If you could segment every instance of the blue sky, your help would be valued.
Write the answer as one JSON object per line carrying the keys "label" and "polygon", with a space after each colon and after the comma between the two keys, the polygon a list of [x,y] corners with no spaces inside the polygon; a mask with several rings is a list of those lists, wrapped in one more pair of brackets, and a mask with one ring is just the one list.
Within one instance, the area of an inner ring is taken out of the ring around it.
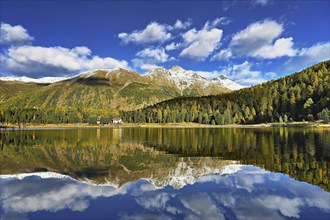
{"label": "blue sky", "polygon": [[0,13],[1,27],[1,75],[29,76],[36,78],[51,76],[68,76],[92,69],[110,69],[120,67],[134,70],[140,73],[144,73],[157,66],[168,68],[178,65],[186,69],[198,71],[207,78],[212,78],[222,74],[244,85],[253,85],[270,79],[274,79],[300,70],[315,63],[330,59],[330,6],[328,0],[312,1],[259,0],[223,1],[59,1],[1,1]]}

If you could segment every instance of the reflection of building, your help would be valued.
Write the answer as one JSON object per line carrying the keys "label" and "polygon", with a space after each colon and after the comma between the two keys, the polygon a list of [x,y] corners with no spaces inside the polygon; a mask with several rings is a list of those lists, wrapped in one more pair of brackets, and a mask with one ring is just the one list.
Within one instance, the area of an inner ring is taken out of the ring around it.
{"label": "reflection of building", "polygon": [[112,121],[113,124],[121,124],[123,122],[121,118],[114,118]]}
{"label": "reflection of building", "polygon": [[97,133],[96,137],[97,135],[97,140],[99,141],[101,137],[100,130],[101,129],[97,129],[96,135]]}
{"label": "reflection of building", "polygon": [[112,132],[112,135],[113,143],[117,144],[120,143],[120,142],[122,138],[122,129],[120,128],[116,128],[112,129],[113,134]]}

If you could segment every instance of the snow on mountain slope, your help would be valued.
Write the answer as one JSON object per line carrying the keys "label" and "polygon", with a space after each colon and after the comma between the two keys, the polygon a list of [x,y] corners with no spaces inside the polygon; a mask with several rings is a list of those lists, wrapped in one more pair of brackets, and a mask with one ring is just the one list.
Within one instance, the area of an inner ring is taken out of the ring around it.
{"label": "snow on mountain slope", "polygon": [[162,67],[158,67],[152,70],[145,74],[143,75],[146,77],[154,78],[155,77],[164,77],[171,81],[175,83],[176,86],[182,90],[183,90],[192,85],[193,84],[198,84],[205,88],[209,86],[212,83],[222,86],[231,90],[237,90],[245,87],[227,78],[222,75],[217,78],[215,78],[211,80],[209,80],[203,77],[197,72],[190,70],[186,70],[179,66],[175,66],[168,70]]}
{"label": "snow on mountain slope", "polygon": [[19,81],[24,82],[41,83],[53,83],[61,81],[68,79],[68,77],[45,77],[37,79],[24,76],[20,77],[4,76],[6,77],[0,77],[0,80],[5,81]]}
{"label": "snow on mountain slope", "polygon": [[222,75],[220,77],[212,79],[211,81],[224,86],[225,87],[232,90],[238,90],[244,88],[245,88],[245,87],[229,79]]}
{"label": "snow on mountain slope", "polygon": [[234,163],[232,164],[220,167],[210,167],[206,165],[199,167],[192,167],[188,165],[188,164],[184,162],[180,162],[177,167],[168,174],[169,175],[162,178],[147,178],[147,180],[153,184],[157,188],[163,188],[167,186],[171,186],[176,189],[180,189],[187,185],[192,185],[202,177],[208,175],[212,174],[219,175],[228,175],[233,174],[241,170],[245,166],[243,165]]}

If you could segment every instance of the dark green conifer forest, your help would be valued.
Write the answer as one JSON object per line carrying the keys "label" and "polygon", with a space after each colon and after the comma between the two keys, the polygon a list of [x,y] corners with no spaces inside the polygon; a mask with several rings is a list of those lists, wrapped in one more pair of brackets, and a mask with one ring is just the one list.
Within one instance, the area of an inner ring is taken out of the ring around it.
{"label": "dark green conifer forest", "polygon": [[191,97],[179,98],[159,103],[155,105],[134,111],[125,112],[121,112],[122,117],[125,122],[140,123],[172,123],[191,122],[216,125],[233,124],[244,124],[257,123],[278,122],[307,121],[322,120],[329,123],[330,107],[330,60],[324,62],[317,64],[302,71],[285,77],[248,88],[229,93],[216,96],[197,97]]}

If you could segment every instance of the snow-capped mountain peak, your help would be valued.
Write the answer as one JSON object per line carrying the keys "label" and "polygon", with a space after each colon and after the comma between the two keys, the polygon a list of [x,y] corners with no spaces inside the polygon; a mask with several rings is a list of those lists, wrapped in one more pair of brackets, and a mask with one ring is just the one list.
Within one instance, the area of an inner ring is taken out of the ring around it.
{"label": "snow-capped mountain peak", "polygon": [[158,67],[148,72],[148,73],[144,75],[150,77],[162,76],[173,82],[176,86],[182,90],[183,90],[189,87],[194,84],[197,84],[204,88],[208,87],[212,84],[216,84],[229,89],[232,90],[237,90],[245,87],[238,84],[222,75],[216,78],[209,80],[205,78],[198,72],[190,70],[186,70],[183,68],[179,66],[173,66],[171,69],[167,70],[166,69],[162,67]]}
{"label": "snow-capped mountain peak", "polygon": [[180,66],[176,66],[178,65],[174,66],[168,71],[171,71],[176,72],[183,71],[185,70]]}
{"label": "snow-capped mountain peak", "polygon": [[155,68],[150,71],[146,74],[144,75],[147,76],[151,77],[158,76],[170,76],[170,72],[164,68],[162,67],[159,67]]}
{"label": "snow-capped mountain peak", "polygon": [[179,88],[184,89],[192,85],[193,84],[199,84],[203,86],[203,87],[207,87],[209,83],[207,80],[202,77],[196,72],[190,70],[186,70],[181,67],[177,66],[173,66],[169,71],[171,73],[171,77],[172,79]]}

